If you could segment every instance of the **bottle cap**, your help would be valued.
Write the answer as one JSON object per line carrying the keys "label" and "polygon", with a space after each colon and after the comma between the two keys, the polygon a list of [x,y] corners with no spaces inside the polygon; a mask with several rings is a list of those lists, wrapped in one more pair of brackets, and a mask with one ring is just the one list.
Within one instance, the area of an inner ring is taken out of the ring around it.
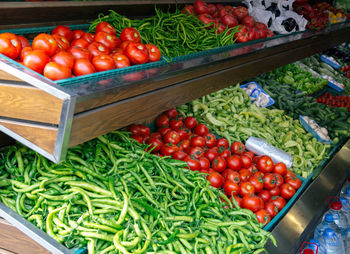
{"label": "bottle cap", "polygon": [[325,216],[325,221],[330,222],[334,221],[332,214],[328,214],[328,212]]}
{"label": "bottle cap", "polygon": [[342,206],[341,202],[337,201],[334,201],[333,203],[332,201],[331,208],[335,210],[339,210],[343,207]]}
{"label": "bottle cap", "polygon": [[311,239],[310,242],[315,244],[319,246],[320,246],[320,242],[316,239]]}
{"label": "bottle cap", "polygon": [[323,236],[329,238],[336,236],[335,235],[335,234],[334,230],[330,228],[326,228],[324,231]]}

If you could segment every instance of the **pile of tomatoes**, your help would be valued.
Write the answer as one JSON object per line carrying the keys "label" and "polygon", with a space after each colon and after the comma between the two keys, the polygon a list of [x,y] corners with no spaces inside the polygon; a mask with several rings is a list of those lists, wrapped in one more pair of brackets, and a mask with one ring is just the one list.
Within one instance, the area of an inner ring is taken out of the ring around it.
{"label": "pile of tomatoes", "polygon": [[350,98],[349,96],[337,95],[336,96],[328,92],[324,92],[321,97],[316,98],[316,100],[318,103],[322,103],[332,107],[343,107],[347,108],[350,113]]}
{"label": "pile of tomatoes", "polygon": [[226,28],[236,27],[236,26],[240,25],[239,32],[235,34],[236,42],[246,42],[252,40],[260,39],[274,36],[273,32],[263,23],[255,22],[254,18],[250,16],[248,11],[246,7],[241,6],[235,7],[228,5],[224,6],[221,4],[208,4],[201,0],[196,0],[193,5],[186,5],[182,12],[186,14],[197,15],[198,19],[205,24],[213,24],[217,30],[219,34],[223,32]]}
{"label": "pile of tomatoes", "polygon": [[36,36],[31,45],[25,37],[9,33],[0,34],[0,52],[8,57],[17,61],[27,67],[52,80],[56,80],[89,74],[97,72],[127,67],[127,66],[147,63],[157,61],[161,58],[161,53],[157,46],[150,44],[142,44],[140,36],[137,30],[131,27],[123,29],[118,39],[115,29],[108,22],[100,22],[96,27],[95,34],[85,32],[81,30],[76,30],[72,31],[69,27],[60,25],[54,28],[51,34],[42,33]]}
{"label": "pile of tomatoes", "polygon": [[301,185],[301,180],[291,171],[289,171],[284,163],[280,163],[274,164],[269,156],[255,156],[252,152],[246,151],[245,146],[240,142],[236,141],[231,144],[224,138],[217,138],[214,134],[210,133],[208,127],[204,124],[198,123],[194,117],[190,116],[184,119],[175,109],[170,109],[158,116],[156,120],[157,132],[150,133],[150,128],[143,125],[137,125],[135,124],[128,126],[128,130],[133,134],[130,136],[139,142],[148,144],[151,152],[160,156],[170,156],[174,159],[181,160],[187,162],[189,169],[202,172],[207,174],[207,179],[215,188],[221,188],[230,199],[234,198],[236,203],[241,207],[255,212],[260,223],[268,223],[286,204],[287,200],[293,197],[296,191]]}

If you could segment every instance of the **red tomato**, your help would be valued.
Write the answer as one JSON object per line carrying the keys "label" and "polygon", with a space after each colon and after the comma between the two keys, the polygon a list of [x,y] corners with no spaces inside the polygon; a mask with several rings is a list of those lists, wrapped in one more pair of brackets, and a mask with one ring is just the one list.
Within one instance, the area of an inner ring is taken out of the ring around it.
{"label": "red tomato", "polygon": [[57,51],[63,51],[67,50],[70,46],[70,45],[69,41],[64,37],[56,34],[54,35],[53,36],[53,37],[56,41],[58,46]]}
{"label": "red tomato", "polygon": [[261,199],[262,198],[263,201],[266,202],[270,200],[271,196],[270,192],[267,190],[263,190],[259,192],[258,195]]}
{"label": "red tomato", "polygon": [[[240,174],[236,171],[234,171],[230,169],[226,169],[223,173],[224,178],[229,181],[237,183],[237,184],[240,183]],[[224,174],[225,172],[225,176]]]}
{"label": "red tomato", "polygon": [[205,144],[207,148],[211,148],[215,146],[216,144],[216,139],[215,135],[211,134],[213,133],[209,133],[204,137],[205,139]]}
{"label": "red tomato", "polygon": [[[73,40],[74,34],[69,27],[61,25],[60,25],[56,27],[55,27],[51,33],[53,35],[59,35],[65,37],[70,43]],[[78,33],[84,32],[80,30],[76,30],[79,32],[75,32],[76,36],[77,36]]]}
{"label": "red tomato", "polygon": [[[238,206],[238,207],[242,207],[242,198],[240,198],[240,197],[236,195],[237,196],[233,196],[233,197],[235,200]],[[233,204],[232,200],[232,197],[230,197],[229,199]]]}
{"label": "red tomato", "polygon": [[292,177],[296,177],[296,174],[293,172],[289,170],[287,170],[287,172],[284,176],[285,178]]}
{"label": "red tomato", "polygon": [[143,143],[144,139],[145,138],[141,135],[137,134],[134,134],[130,136],[131,138],[136,140],[137,141],[141,144]]}
{"label": "red tomato", "polygon": [[242,199],[242,207],[250,210],[254,212],[256,212],[261,209],[263,208],[263,201],[257,196],[253,194],[251,194],[244,196]]}
{"label": "red tomato", "polygon": [[275,187],[269,190],[269,191],[271,195],[272,196],[276,196],[280,195],[280,188],[279,187]]}
{"label": "red tomato", "polygon": [[160,153],[165,156],[169,156],[176,152],[177,150],[178,152],[178,147],[175,145],[168,144],[164,144],[160,149]]}
{"label": "red tomato", "polygon": [[271,220],[270,214],[264,209],[262,209],[256,212],[255,213],[256,216],[258,221],[263,224],[268,224]]}
{"label": "red tomato", "polygon": [[245,147],[243,143],[236,141],[232,143],[230,148],[232,153],[235,154],[241,154],[245,151]]}
{"label": "red tomato", "polygon": [[235,35],[236,41],[242,43],[247,42],[249,39],[249,29],[246,27],[245,26],[241,26],[239,29],[239,30]]}
{"label": "red tomato", "polygon": [[270,202],[271,202],[276,206],[279,211],[283,209],[283,208],[286,204],[286,200],[280,196],[273,196],[272,198],[271,196]]}
{"label": "red tomato", "polygon": [[204,124],[198,124],[194,129],[194,133],[201,136],[206,136],[209,132],[209,131],[208,127]]}
{"label": "red tomato", "polygon": [[248,15],[246,16],[241,20],[241,24],[251,28],[254,27],[255,23],[255,22],[254,18]]}
{"label": "red tomato", "polygon": [[206,175],[206,179],[210,182],[210,185],[216,188],[220,188],[223,184],[224,182],[224,178],[221,176],[222,175],[216,172],[214,172],[210,173],[207,177]]}
{"label": "red tomato", "polygon": [[230,168],[234,170],[238,170],[241,169],[242,165],[242,161],[240,157],[237,155],[233,155],[229,157],[225,160],[227,160],[227,164],[228,168]]}
{"label": "red tomato", "polygon": [[191,140],[191,146],[195,146],[204,147],[205,145],[205,139],[201,136],[194,136],[196,137],[192,137]]}
{"label": "red tomato", "polygon": [[270,190],[276,187],[277,183],[277,181],[275,175],[271,173],[266,173],[263,178],[264,186],[265,189]]}
{"label": "red tomato", "polygon": [[264,207],[265,209],[271,217],[272,218],[276,216],[278,214],[279,210],[275,204],[271,201],[268,202],[264,204],[266,205]]}
{"label": "red tomato", "polygon": [[289,183],[285,183],[281,185],[281,191],[280,195],[284,198],[287,199],[291,199],[294,195],[296,191]]}
{"label": "red tomato", "polygon": [[160,140],[156,138],[149,138],[146,142],[146,144],[150,145],[150,149],[154,148],[153,149],[152,151],[155,152],[159,151],[161,147],[163,144],[164,143]]}
{"label": "red tomato", "polygon": [[23,48],[22,49],[20,55],[20,59],[22,62],[25,56],[26,56],[29,51],[30,53],[33,49],[30,47],[25,47]]}
{"label": "red tomato", "polygon": [[185,128],[181,128],[176,130],[180,136],[180,140],[183,140],[188,138],[189,137],[189,133],[190,131],[183,129]]}
{"label": "red tomato", "polygon": [[97,25],[95,29],[95,33],[97,33],[101,31],[106,32],[110,34],[114,35],[116,34],[116,30],[115,29],[112,25],[107,22],[103,22],[105,21],[101,22]]}
{"label": "red tomato", "polygon": [[149,136],[150,134],[150,128],[144,125],[140,124],[139,127],[139,134],[143,135],[144,136]]}
{"label": "red tomato", "polygon": [[87,49],[90,43],[84,39],[82,38],[78,38],[80,39],[76,39],[71,42],[71,46],[73,47],[77,47]]}
{"label": "red tomato", "polygon": [[188,155],[182,151],[178,151],[172,154],[172,158],[178,160],[182,160],[183,162],[184,158]]}
{"label": "red tomato", "polygon": [[202,156],[202,157],[199,158],[200,166],[201,164],[201,169],[206,170],[208,170],[210,167],[210,162],[207,158]]}
{"label": "red tomato", "polygon": [[72,74],[71,69],[65,66],[59,64],[55,62],[50,62],[48,63],[47,63],[43,71],[44,76],[54,81],[57,80],[69,78],[73,75]]}
{"label": "red tomato", "polygon": [[275,173],[277,173],[283,176],[287,173],[287,169],[286,165],[282,162],[277,163],[275,164],[272,172]]}
{"label": "red tomato", "polygon": [[73,56],[74,59],[82,59],[84,58],[89,60],[93,59],[92,58],[91,52],[86,49],[77,47],[71,47],[66,51],[69,53]]}
{"label": "red tomato", "polygon": [[[252,164],[247,168],[252,174],[256,174],[254,173],[259,172],[257,168],[256,169],[256,164]],[[264,174],[262,172],[259,173]]]}
{"label": "red tomato", "polygon": [[81,59],[76,59],[74,63],[73,70],[74,75],[78,76],[85,75],[93,73],[97,72],[96,71],[94,67],[90,61],[88,59],[84,58],[79,58]]}
{"label": "red tomato", "polygon": [[94,35],[90,33],[84,33],[84,34],[81,38],[85,40],[89,43],[92,43],[94,40]]}
{"label": "red tomato", "polygon": [[194,10],[193,11],[193,6],[191,5],[186,5],[182,10],[181,12],[185,14],[193,14]]}
{"label": "red tomato", "polygon": [[134,124],[130,124],[132,125],[127,126],[127,130],[132,134],[141,134],[140,130],[140,128],[141,130],[140,125]]}
{"label": "red tomato", "polygon": [[239,20],[241,20],[245,17],[249,15],[249,13],[247,9],[248,8],[246,8],[242,6],[239,6],[233,10],[233,15]]}
{"label": "red tomato", "polygon": [[238,184],[233,182],[229,181],[226,180],[223,185],[224,191],[227,196],[231,196],[238,195],[238,194],[240,190],[240,188]]}
{"label": "red tomato", "polygon": [[132,41],[125,41],[121,43],[120,47],[123,51],[124,52],[126,48]]}
{"label": "red tomato", "polygon": [[162,139],[162,137],[160,133],[158,132],[154,132],[150,134],[150,138],[156,138],[160,140]]}
{"label": "red tomato", "polygon": [[184,123],[186,127],[187,128],[191,130],[195,128],[197,125],[197,121],[194,117],[190,116],[188,117],[186,117],[184,121]]}
{"label": "red tomato", "polygon": [[110,50],[104,45],[101,43],[95,41],[90,44],[89,43],[88,49],[90,52],[92,56],[104,55],[108,55],[110,54]]}
{"label": "red tomato", "polygon": [[193,156],[186,156],[184,159],[184,161],[188,163],[189,167],[190,170],[195,171],[199,171],[197,170],[201,169],[201,165],[198,159],[194,158],[191,157]]}
{"label": "red tomato", "polygon": [[224,149],[228,149],[229,145],[228,141],[224,138],[221,138],[217,139],[217,141],[216,146],[221,148],[222,146],[223,148]]}
{"label": "red tomato", "polygon": [[51,56],[55,54],[58,47],[58,45],[56,41],[52,35],[41,33],[34,38],[32,45],[33,49],[38,49],[42,50],[49,56]]}
{"label": "red tomato", "polygon": [[295,190],[299,189],[302,183],[300,179],[296,176],[291,176],[293,177],[287,177],[285,178],[285,182],[291,185]]}
{"label": "red tomato", "polygon": [[274,164],[272,160],[269,156],[264,155],[259,158],[257,162],[257,167],[260,171],[264,173],[268,173],[272,171],[274,167]]}
{"label": "red tomato", "polygon": [[93,57],[92,62],[97,72],[111,70],[115,68],[114,62],[113,58],[109,55],[105,55],[101,54],[103,55],[98,55]]}
{"label": "red tomato", "polygon": [[147,44],[145,45],[149,53],[149,62],[155,62],[160,60],[161,56],[161,52],[157,46],[153,44]]}
{"label": "red tomato", "polygon": [[177,110],[174,108],[172,108],[164,112],[169,118],[175,118],[178,114]]}
{"label": "red tomato", "polygon": [[256,28],[259,29],[265,29],[266,31],[267,27],[264,23],[256,22],[255,25]]}
{"label": "red tomato", "polygon": [[157,127],[168,127],[170,122],[168,117],[164,114],[162,114],[156,118],[156,123]]}
{"label": "red tomato", "polygon": [[262,29],[256,29],[256,38],[259,39],[266,38],[267,34],[266,30]]}
{"label": "red tomato", "polygon": [[52,61],[64,66],[70,69],[72,69],[74,64],[74,59],[72,55],[65,51],[59,51],[61,52],[57,52],[51,59]]}
{"label": "red tomato", "polygon": [[252,160],[253,159],[255,155],[253,155],[255,154],[249,151],[245,151],[244,153],[243,151],[243,155],[249,156]]}
{"label": "red tomato", "polygon": [[209,161],[213,161],[218,155],[218,154],[215,150],[211,149],[209,149],[205,151],[205,157],[208,158]]}
{"label": "red tomato", "polygon": [[163,136],[165,136],[167,132],[171,131],[172,129],[168,127],[160,127],[159,129],[158,127],[158,132]]}
{"label": "red tomato", "polygon": [[222,151],[219,155],[224,158],[227,159],[231,154],[230,150],[226,149],[227,150]]}
{"label": "red tomato", "polygon": [[180,141],[180,136],[177,132],[172,130],[172,131],[167,132],[163,138],[164,142],[166,143],[170,143],[174,145],[177,145]]}
{"label": "red tomato", "polygon": [[263,189],[264,184],[263,183],[263,179],[261,177],[251,176],[248,181],[252,184],[254,185],[255,189],[255,193],[260,193]]}
{"label": "red tomato", "polygon": [[139,33],[135,28],[129,27],[127,27],[123,29],[120,35],[120,39],[124,42],[125,41],[130,41],[139,43],[141,42],[141,38]]}
{"label": "red tomato", "polygon": [[192,157],[197,159],[203,156],[204,154],[204,152],[202,148],[200,147],[191,147],[186,150],[185,151],[186,153],[188,149],[188,155],[190,155]]}
{"label": "red tomato", "polygon": [[10,33],[4,33],[0,34],[0,53],[1,53],[8,57],[12,59],[16,59],[19,55],[22,49],[21,41],[14,34]]}
{"label": "red tomato", "polygon": [[73,41],[72,40],[81,38],[85,33],[84,31],[80,30],[74,30],[73,32],[73,36],[71,40],[70,39],[66,37],[69,41]]}
{"label": "red tomato", "polygon": [[226,15],[231,14],[233,13],[229,10],[225,8],[223,8],[219,10],[218,15],[220,18],[224,17]]}
{"label": "red tomato", "polygon": [[279,175],[281,174],[274,173],[274,174],[276,181],[276,187],[280,187],[284,182],[284,180],[283,176]]}
{"label": "red tomato", "polygon": [[22,48],[22,49],[26,47],[31,47],[30,43],[29,42],[25,37],[20,35],[16,35],[17,39],[20,41]]}
{"label": "red tomato", "polygon": [[220,156],[217,156],[212,162],[212,167],[215,171],[222,172],[226,169],[226,160]]}
{"label": "red tomato", "polygon": [[96,41],[103,44],[104,45],[111,51],[112,51],[117,48],[121,44],[121,40],[116,36],[112,34],[102,31],[95,33],[94,40]]}
{"label": "red tomato", "polygon": [[130,42],[127,46],[124,52],[125,52],[125,54],[133,64],[137,65],[138,64],[142,64],[147,62],[149,58],[149,54],[147,49],[143,44],[136,42]]}
{"label": "red tomato", "polygon": [[50,60],[48,55],[42,50],[32,50],[32,51],[27,53],[24,58],[23,61],[24,66],[25,66],[41,74],[43,71],[45,66],[49,61]]}
{"label": "red tomato", "polygon": [[176,130],[182,127],[183,125],[183,124],[182,120],[181,120],[174,118],[175,119],[171,119],[170,122],[170,127],[174,130]]}
{"label": "red tomato", "polygon": [[123,54],[117,53],[119,54],[113,54],[112,57],[113,58],[116,69],[122,68],[130,66],[130,60]]}
{"label": "red tomato", "polygon": [[221,22],[224,26],[229,28],[237,26],[239,24],[236,18],[231,14],[227,14],[223,16],[222,16],[220,20]]}
{"label": "red tomato", "polygon": [[245,168],[249,168],[252,162],[252,160],[249,156],[245,155],[241,155],[240,157],[242,162],[242,167]]}
{"label": "red tomato", "polygon": [[178,145],[178,146],[180,150],[184,150],[190,147],[190,140],[186,139],[185,139],[181,141],[180,141]]}
{"label": "red tomato", "polygon": [[240,185],[240,195],[243,197],[247,195],[253,195],[255,192],[255,188],[253,184],[249,182],[241,182]]}
{"label": "red tomato", "polygon": [[264,173],[260,172],[261,171],[257,171],[253,173],[253,176],[260,177],[264,177]]}
{"label": "red tomato", "polygon": [[248,181],[249,177],[250,179],[251,173],[250,174],[249,170],[246,169],[242,169],[238,171],[238,172],[240,176],[240,181],[243,182]]}

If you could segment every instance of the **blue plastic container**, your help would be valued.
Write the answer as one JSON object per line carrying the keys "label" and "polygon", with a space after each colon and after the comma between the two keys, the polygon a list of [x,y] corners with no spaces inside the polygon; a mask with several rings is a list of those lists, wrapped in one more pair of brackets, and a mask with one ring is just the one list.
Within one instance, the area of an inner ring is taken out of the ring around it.
{"label": "blue plastic container", "polygon": [[321,61],[325,62],[327,64],[333,68],[335,69],[339,69],[341,66],[341,65],[328,59],[328,57],[324,55],[321,55],[320,57]]}
{"label": "blue plastic container", "polygon": [[299,118],[300,124],[310,133],[320,142],[333,145],[333,142],[330,140],[326,140],[320,137],[317,133],[304,119],[302,115],[300,115]]}
{"label": "blue plastic container", "polygon": [[[254,82],[250,82],[245,84],[244,84],[239,87],[242,88],[246,88],[251,84],[255,84],[258,88],[259,89],[254,89],[249,96],[252,98],[256,98],[261,94],[259,93],[263,93],[268,96],[269,101],[267,105],[263,107],[268,107],[274,104],[275,102],[272,98],[258,83]],[[253,103],[254,103],[253,99],[252,102]]]}

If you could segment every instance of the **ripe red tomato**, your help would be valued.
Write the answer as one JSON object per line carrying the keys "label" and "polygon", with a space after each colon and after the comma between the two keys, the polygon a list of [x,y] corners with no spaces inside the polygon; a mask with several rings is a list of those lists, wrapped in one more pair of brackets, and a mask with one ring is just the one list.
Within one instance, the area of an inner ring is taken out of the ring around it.
{"label": "ripe red tomato", "polygon": [[134,134],[130,136],[131,138],[137,141],[141,144],[144,142],[144,137],[142,135],[136,134]]}
{"label": "ripe red tomato", "polygon": [[[69,27],[61,25],[60,25],[56,27],[55,27],[51,33],[53,35],[59,35],[65,37],[70,43],[73,40],[74,34]],[[74,32],[77,34],[83,32],[84,31],[78,30],[78,32]],[[82,32],[79,32],[80,31]]]}
{"label": "ripe red tomato", "polygon": [[244,26],[242,26],[238,29],[240,30],[235,34],[236,41],[242,43],[244,43],[248,41],[249,39],[249,31],[248,27]]}
{"label": "ripe red tomato", "polygon": [[259,223],[266,224],[268,224],[271,220],[270,214],[264,209],[260,209],[259,211],[255,212],[255,214]]}
{"label": "ripe red tomato", "polygon": [[184,123],[186,127],[187,128],[191,130],[195,128],[197,125],[197,121],[194,117],[190,116],[188,117],[186,117],[184,121]]}
{"label": "ripe red tomato", "polygon": [[280,195],[284,198],[287,199],[291,199],[294,195],[296,191],[289,183],[285,183],[281,185],[281,191]]}
{"label": "ripe red tomato", "polygon": [[238,171],[238,172],[240,176],[240,181],[243,182],[248,181],[249,177],[250,179],[251,173],[250,174],[249,170],[246,169],[242,169]]}
{"label": "ripe red tomato", "polygon": [[249,156],[253,161],[254,156],[255,157],[254,153],[253,153],[249,151],[245,151],[244,153],[243,151],[243,155]]}
{"label": "ripe red tomato", "polygon": [[263,155],[265,156],[260,156],[257,162],[257,167],[260,171],[264,173],[268,173],[272,171],[274,167],[274,164],[272,160],[269,156]]}
{"label": "ripe red tomato", "polygon": [[33,50],[32,47],[28,46],[30,47],[26,47],[22,48],[20,55],[20,60],[23,62],[24,57],[28,54],[27,53],[32,51]]}
{"label": "ripe red tomato", "polygon": [[263,201],[265,202],[269,201],[271,197],[272,197],[270,192],[267,190],[263,190],[259,192],[258,195],[261,199],[262,198]]}
{"label": "ripe red tomato", "polygon": [[90,52],[92,56],[104,55],[108,55],[110,54],[110,50],[104,45],[101,43],[95,41],[90,44],[89,43],[88,49]]}
{"label": "ripe red tomato", "polygon": [[237,155],[232,155],[225,160],[227,160],[227,164],[228,168],[235,170],[237,170],[241,169],[242,165],[242,161],[240,157]]}
{"label": "ripe red tomato", "polygon": [[0,53],[1,53],[8,57],[12,59],[16,59],[19,55],[22,49],[21,41],[14,34],[10,33],[4,33],[0,34]]}
{"label": "ripe red tomato", "polygon": [[139,43],[141,42],[141,38],[139,33],[135,28],[129,27],[127,27],[123,29],[120,35],[120,39],[124,42],[125,41],[130,41]]}
{"label": "ripe red tomato", "polygon": [[177,110],[175,108],[171,108],[169,109],[163,113],[165,113],[165,115],[166,115],[170,118],[175,118],[178,114]]}
{"label": "ripe red tomato", "polygon": [[149,54],[147,49],[143,44],[136,42],[130,42],[127,46],[124,51],[125,54],[134,65],[146,63],[149,59]]}
{"label": "ripe red tomato", "polygon": [[254,212],[256,212],[261,209],[263,208],[263,201],[257,196],[253,194],[248,194],[250,195],[245,195],[242,199],[242,207],[250,210]]}
{"label": "ripe red tomato", "polygon": [[276,187],[273,188],[269,190],[269,191],[271,195],[272,196],[276,196],[280,195],[280,188],[276,186]]}
{"label": "ripe red tomato", "polygon": [[[258,170],[256,167],[256,164],[251,164],[247,169],[253,174],[257,173],[255,172],[261,172],[259,171]],[[263,174],[262,171],[261,174]]]}
{"label": "ripe red tomato", "polygon": [[201,170],[201,165],[198,159],[194,158],[191,157],[193,156],[186,156],[184,159],[184,161],[188,163],[189,167],[190,170],[195,171],[199,171],[200,168]]}
{"label": "ripe red tomato", "polygon": [[271,201],[267,201],[269,202],[266,202],[264,207],[265,209],[271,217],[272,218],[273,218],[278,214],[279,210],[277,206]]}
{"label": "ripe red tomato", "polygon": [[245,155],[241,155],[240,157],[242,162],[242,166],[243,168],[247,168],[247,170],[250,166],[252,162],[252,160],[249,156]]}
{"label": "ripe red tomato", "polygon": [[236,171],[234,171],[230,169],[226,169],[222,174],[227,181],[235,182],[235,183],[239,184],[240,182],[240,176],[238,172]]}
{"label": "ripe red tomato", "polygon": [[55,62],[50,62],[48,63],[47,63],[43,71],[44,76],[54,81],[57,80],[69,78],[73,75],[72,74],[71,69],[65,66],[59,64]]}
{"label": "ripe red tomato", "polygon": [[91,52],[86,49],[77,47],[71,47],[66,51],[69,53],[73,56],[74,59],[82,59],[84,58],[89,60],[89,62],[92,58]]}
{"label": "ripe red tomato", "polygon": [[176,145],[168,144],[164,144],[160,149],[160,153],[165,156],[170,156],[177,151],[178,151],[178,147]]}
{"label": "ripe red tomato", "polygon": [[212,167],[215,171],[219,172],[223,172],[226,168],[226,160],[220,156],[217,156],[212,162]]}
{"label": "ripe red tomato", "polygon": [[206,136],[209,132],[209,131],[208,127],[204,124],[200,123],[202,124],[195,125],[197,126],[194,129],[194,133],[201,136]]}
{"label": "ripe red tomato", "polygon": [[180,128],[176,130],[179,134],[180,136],[180,140],[183,140],[188,138],[189,136],[190,131],[181,127],[182,128]]}
{"label": "ripe red tomato", "polygon": [[192,9],[194,9],[192,5],[186,5],[182,10],[181,12],[184,14],[190,14],[188,15],[193,14],[194,10]]}
{"label": "ripe red tomato", "polygon": [[249,182],[241,182],[240,185],[240,194],[242,197],[248,195],[252,194],[252,196],[255,192],[255,188],[253,184]]}
{"label": "ripe red tomato", "polygon": [[220,18],[220,22],[226,27],[230,27],[229,28],[237,26],[239,24],[236,18],[231,14],[227,14],[225,15]]}
{"label": "ripe red tomato", "polygon": [[199,158],[199,160],[201,167],[202,170],[208,170],[210,167],[210,162],[207,158],[202,156],[202,157]]}
{"label": "ripe red tomato", "polygon": [[255,25],[256,28],[259,29],[265,29],[266,31],[267,27],[264,23],[256,22]]}
{"label": "ripe red tomato", "polygon": [[26,47],[31,47],[30,43],[29,42],[25,37],[20,35],[16,35],[17,39],[20,41],[22,48],[22,49]]}
{"label": "ripe red tomato", "polygon": [[264,185],[263,183],[263,179],[261,177],[251,176],[248,181],[252,184],[254,185],[255,189],[255,193],[260,193],[263,189]]}
{"label": "ripe red tomato", "polygon": [[141,130],[141,125],[136,124],[132,124],[128,126],[127,125],[127,130],[132,134],[141,134],[140,128]]}
{"label": "ripe red tomato", "polygon": [[231,154],[230,150],[226,149],[227,150],[223,150],[219,155],[224,158],[227,159]]}
{"label": "ripe red tomato", "polygon": [[296,174],[293,172],[289,170],[287,170],[287,172],[284,176],[285,178],[292,177],[296,177]]}
{"label": "ripe red tomato", "polygon": [[150,128],[144,125],[140,124],[139,127],[139,131],[141,135],[145,136],[149,136],[150,134]]}
{"label": "ripe red tomato", "polygon": [[41,33],[34,38],[32,45],[33,49],[40,49],[44,51],[48,56],[51,56],[55,54],[58,47],[58,45],[56,41],[52,35]]}
{"label": "ripe red tomato", "polygon": [[284,182],[284,180],[283,176],[279,175],[281,174],[274,173],[274,174],[276,181],[276,187],[280,187]]}
{"label": "ripe red tomato", "polygon": [[251,28],[254,27],[255,23],[255,21],[253,17],[248,15],[246,16],[241,20],[241,24]]}
{"label": "ripe red tomato", "polygon": [[78,76],[85,75],[89,74],[94,73],[96,72],[95,68],[91,62],[88,59],[84,58],[79,58],[81,59],[76,59],[74,63],[73,70],[74,75]]}
{"label": "ripe red tomato", "polygon": [[239,20],[241,20],[245,17],[249,15],[249,13],[247,9],[248,8],[246,8],[242,6],[239,6],[233,10],[233,15]]}
{"label": "ripe red tomato", "polygon": [[229,145],[228,141],[224,138],[221,138],[217,139],[217,141],[216,146],[220,148],[222,147],[222,149],[228,149]]}
{"label": "ripe red tomato", "polygon": [[106,32],[110,34],[114,35],[116,34],[116,30],[115,29],[112,25],[107,22],[103,22],[105,21],[101,22],[97,25],[95,29],[95,33],[97,33],[101,31]]}
{"label": "ripe red tomato", "polygon": [[169,127],[160,127],[159,126],[158,131],[162,136],[165,136],[167,132],[171,131],[172,129]]}
{"label": "ripe red tomato", "polygon": [[101,54],[103,55],[98,55],[93,57],[92,62],[97,72],[111,70],[115,68],[114,62],[113,58],[109,55],[105,55]]}
{"label": "ripe red tomato", "polygon": [[213,149],[209,149],[205,151],[205,157],[208,158],[209,161],[213,161],[218,155],[218,153]]}
{"label": "ripe red tomato", "polygon": [[54,35],[53,36],[53,37],[56,41],[58,46],[57,51],[63,51],[67,50],[70,46],[70,45],[69,41],[64,37],[56,34]]}
{"label": "ripe red tomato", "polygon": [[283,209],[283,208],[286,204],[286,200],[280,196],[273,196],[272,198],[271,196],[270,202],[271,202],[276,206],[279,211]]}
{"label": "ripe red tomato", "polygon": [[162,139],[162,137],[160,133],[158,132],[154,132],[150,134],[150,138],[156,138],[160,140]]}
{"label": "ripe red tomato", "polygon": [[293,177],[287,177],[285,178],[285,182],[291,185],[295,190],[299,189],[302,183],[300,179],[296,176],[291,176]]}
{"label": "ripe red tomato", "polygon": [[122,68],[130,66],[130,60],[123,54],[117,53],[119,54],[113,54],[112,57],[113,58],[116,69]]}
{"label": "ripe red tomato", "polygon": [[172,154],[172,158],[177,160],[181,160],[183,161],[186,156],[188,156],[187,154],[182,151],[178,151]]}
{"label": "ripe red tomato", "polygon": [[205,139],[201,136],[195,136],[191,138],[191,146],[195,146],[194,147],[196,146],[203,147],[205,146]]}
{"label": "ripe red tomato", "polygon": [[69,38],[65,37],[70,41],[71,41],[75,39],[77,39],[82,38],[85,33],[84,31],[80,30],[73,30],[75,31],[71,31],[73,32],[73,36],[71,40],[69,40]]}
{"label": "ripe red tomato", "polygon": [[240,190],[240,188],[238,184],[233,182],[229,181],[226,180],[224,183],[223,187],[224,191],[227,196],[233,196],[238,195],[238,194]]}
{"label": "ripe red tomato", "polygon": [[255,171],[257,172],[253,173],[253,176],[261,177],[265,176],[263,175],[265,174],[259,171]]}
{"label": "ripe red tomato", "polygon": [[170,143],[174,145],[177,145],[180,141],[180,136],[176,131],[172,130],[168,132],[167,132],[163,138],[164,142],[166,143]]}
{"label": "ripe red tomato", "polygon": [[149,62],[155,62],[160,60],[161,56],[161,52],[157,46],[153,44],[147,44],[145,45],[149,53]]}
{"label": "ripe red tomato", "polygon": [[168,116],[164,115],[166,114],[163,114],[159,115],[156,119],[156,123],[157,127],[168,127],[170,122]]}
{"label": "ripe red tomato", "polygon": [[94,40],[94,35],[90,33],[84,33],[84,34],[81,38],[85,40],[89,43],[92,43]]}
{"label": "ripe red tomato", "polygon": [[224,178],[217,172],[213,172],[209,174],[206,178],[210,183],[210,185],[216,188],[220,188],[223,184],[224,182]]}
{"label": "ripe red tomato", "polygon": [[204,137],[205,139],[205,145],[207,148],[211,148],[215,146],[216,144],[216,139],[215,135],[211,134],[213,133],[209,133]]}
{"label": "ripe red tomato", "polygon": [[155,152],[159,151],[161,147],[163,144],[164,143],[160,140],[156,138],[149,138],[146,142],[146,144],[150,145],[150,149],[154,148],[153,149],[152,151]]}
{"label": "ripe red tomato", "polygon": [[182,127],[183,125],[183,124],[182,120],[175,118],[174,118],[170,120],[170,127],[174,130],[176,130]]}
{"label": "ripe red tomato", "polygon": [[50,60],[48,55],[42,50],[32,50],[32,51],[27,53],[23,60],[23,65],[41,74],[43,71],[45,66],[49,61]]}
{"label": "ripe red tomato", "polygon": [[263,178],[264,186],[265,189],[270,190],[276,187],[277,183],[277,181],[275,175],[272,173],[266,173]]}
{"label": "ripe red tomato", "polygon": [[77,47],[87,49],[90,43],[84,39],[82,38],[78,38],[80,39],[76,39],[71,42],[71,46],[73,47]]}
{"label": "ripe red tomato", "polygon": [[243,143],[236,141],[232,143],[230,148],[232,153],[235,154],[243,154],[244,150],[245,152],[245,147]]}
{"label": "ripe red tomato", "polygon": [[132,41],[123,41],[120,46],[120,47],[123,51],[124,52],[126,48]]}
{"label": "ripe red tomato", "polygon": [[186,139],[185,139],[181,141],[180,141],[178,145],[179,149],[180,150],[184,150],[190,147],[190,140]]}
{"label": "ripe red tomato", "polygon": [[282,162],[277,163],[275,164],[272,172],[275,173],[277,173],[283,176],[287,173],[287,169],[286,165]]}
{"label": "ripe red tomato", "polygon": [[121,45],[121,40],[116,36],[112,34],[102,31],[95,33],[94,40],[96,41],[103,44],[104,45],[111,51],[112,51]]}
{"label": "ripe red tomato", "polygon": [[74,64],[74,57],[69,53],[65,51],[58,51],[51,59],[52,61],[64,66],[65,66],[70,69],[72,69]]}

